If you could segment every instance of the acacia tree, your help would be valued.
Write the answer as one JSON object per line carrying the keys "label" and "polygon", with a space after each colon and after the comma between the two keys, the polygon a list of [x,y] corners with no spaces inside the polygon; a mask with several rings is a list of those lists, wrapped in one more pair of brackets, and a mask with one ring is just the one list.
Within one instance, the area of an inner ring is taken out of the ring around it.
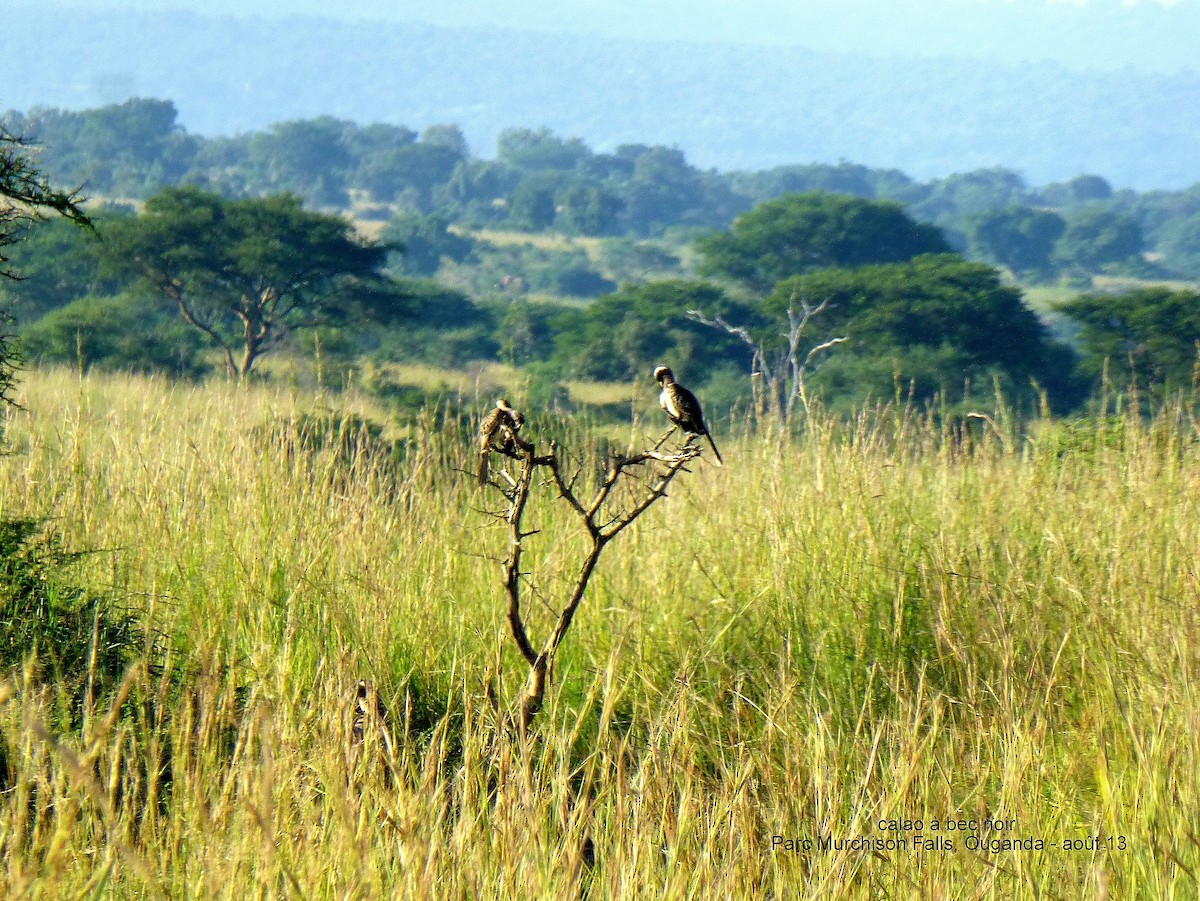
{"label": "acacia tree", "polygon": [[[9,264],[5,249],[23,239],[28,228],[53,213],[84,226],[90,226],[90,221],[82,209],[79,192],[64,192],[52,187],[31,159],[31,147],[17,136],[0,127],[0,276],[11,280],[19,277]],[[15,350],[12,336],[0,329],[0,402],[10,403],[15,380]],[[0,313],[0,327],[12,322],[5,311]]]}
{"label": "acacia tree", "polygon": [[349,318],[355,311],[392,316],[402,310],[408,297],[398,285],[382,276],[388,246],[364,242],[354,235],[350,223],[339,217],[305,210],[299,197],[287,194],[233,201],[196,188],[167,189],[147,202],[142,215],[113,222],[103,233],[107,264],[114,271],[139,278],[176,306],[182,318],[222,351],[230,375],[245,379],[257,360],[293,329]]}
{"label": "acacia tree", "polygon": [[23,239],[26,229],[51,214],[56,214],[81,225],[89,225],[90,221],[81,206],[82,200],[78,192],[65,192],[52,187],[32,159],[30,146],[23,140],[0,126],[0,275],[11,279],[18,276],[10,267],[5,248]]}

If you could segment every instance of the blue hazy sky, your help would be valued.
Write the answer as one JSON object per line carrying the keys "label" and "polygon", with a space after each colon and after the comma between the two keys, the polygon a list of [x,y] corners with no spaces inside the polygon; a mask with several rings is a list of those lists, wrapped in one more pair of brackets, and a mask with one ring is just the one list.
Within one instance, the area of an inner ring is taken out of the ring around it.
{"label": "blue hazy sky", "polygon": [[271,17],[298,15],[327,18],[414,21],[456,27],[502,27],[654,39],[794,45],[817,49],[906,56],[955,56],[1011,62],[1052,59],[1077,68],[1118,68],[1128,65],[1161,71],[1195,67],[1200,37],[1200,0],[502,0],[242,0],[91,0],[88,7],[157,10],[180,8],[208,14]]}

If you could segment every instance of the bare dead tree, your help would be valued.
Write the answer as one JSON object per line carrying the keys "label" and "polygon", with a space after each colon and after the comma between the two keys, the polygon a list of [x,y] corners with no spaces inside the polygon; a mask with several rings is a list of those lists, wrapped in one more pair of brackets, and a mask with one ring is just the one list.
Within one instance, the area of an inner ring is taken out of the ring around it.
{"label": "bare dead tree", "polygon": [[811,365],[820,354],[849,339],[845,336],[833,338],[811,347],[801,359],[800,353],[804,335],[812,320],[829,307],[827,298],[814,306],[797,291],[793,291],[787,306],[787,330],[781,334],[787,344],[780,350],[769,351],[763,340],[756,340],[745,326],[735,326],[720,316],[708,317],[698,310],[689,310],[688,315],[692,320],[708,326],[721,329],[743,342],[752,352],[751,375],[756,417],[773,416],[786,425],[792,423],[798,400],[808,416],[810,409],[806,378]]}
{"label": "bare dead tree", "polygon": [[[504,722],[515,722],[524,733],[543,706],[554,659],[573,622],[604,548],[666,494],[669,485],[701,452],[690,435],[674,452],[663,452],[662,446],[675,429],[669,430],[649,449],[630,455],[610,454],[604,474],[591,497],[582,496],[577,486],[583,466],[568,474],[569,466],[557,442],[551,442],[549,453],[538,453],[533,443],[513,432],[503,444],[492,444],[492,450],[516,461],[515,474],[495,466],[487,485],[503,493],[505,508],[492,514],[508,527],[510,548],[501,565],[508,610],[508,623],[512,637],[530,670],[517,717],[506,717]],[[544,473],[562,501],[572,510],[588,538],[583,555],[558,612],[554,627],[539,647],[530,636],[522,608],[526,574],[521,569],[527,541],[539,531],[525,525],[532,486],[538,473]],[[488,680],[488,696],[498,715],[502,711],[495,683],[499,672]],[[639,482],[633,491],[618,492],[619,482],[636,474]]]}

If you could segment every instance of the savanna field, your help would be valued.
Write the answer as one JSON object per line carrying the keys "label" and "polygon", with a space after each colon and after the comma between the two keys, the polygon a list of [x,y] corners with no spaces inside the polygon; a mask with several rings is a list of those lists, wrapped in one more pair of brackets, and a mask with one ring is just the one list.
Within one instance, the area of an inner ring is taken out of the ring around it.
{"label": "savanna field", "polygon": [[[497,671],[501,704],[516,704],[527,668],[509,634],[500,570],[507,534],[489,515],[498,498],[474,483],[476,421],[432,409],[403,420],[352,392],[314,393],[266,383],[244,387],[49,370],[24,373],[0,464],[0,516],[35,520],[75,556],[46,576],[99,596],[84,673],[60,674],[31,655],[0,682],[0,896],[16,898],[1107,898],[1184,899],[1200,897],[1200,454],[1195,411],[1172,406],[1145,420],[1110,417],[1097,424],[1015,423],[998,410],[963,431],[942,430],[918,411],[885,408],[847,423],[813,419],[794,439],[736,424],[717,434],[726,466],[700,461],[607,549],[558,656],[546,705],[527,734],[502,727],[485,688]],[[541,644],[582,553],[577,523],[549,485],[538,485],[531,500],[527,624]],[[594,477],[603,448],[638,449],[662,434],[663,422],[650,412],[623,426],[531,416],[526,435],[544,448],[552,438],[584,458],[581,485]],[[128,624],[138,643],[107,676],[101,613]]]}

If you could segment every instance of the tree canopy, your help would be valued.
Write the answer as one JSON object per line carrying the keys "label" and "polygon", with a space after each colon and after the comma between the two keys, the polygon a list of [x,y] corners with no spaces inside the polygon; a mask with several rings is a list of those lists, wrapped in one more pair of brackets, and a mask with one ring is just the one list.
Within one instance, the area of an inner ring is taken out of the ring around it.
{"label": "tree canopy", "polygon": [[1061,264],[1078,272],[1087,273],[1101,271],[1105,266],[1124,262],[1136,257],[1144,246],[1144,236],[1138,223],[1129,217],[1103,207],[1085,207],[1067,219],[1066,229],[1056,245],[1055,256]]}
{"label": "tree canopy", "polygon": [[1017,275],[1041,279],[1049,277],[1055,269],[1052,259],[1056,242],[1064,233],[1066,224],[1062,217],[1052,211],[1014,205],[981,213],[971,220],[970,246],[978,255],[999,265],[1007,267]]}
{"label": "tree canopy", "polygon": [[730,229],[702,239],[695,246],[704,257],[701,272],[739,280],[765,293],[781,280],[826,267],[856,267],[873,264],[901,262],[922,254],[949,252],[950,248],[938,228],[911,219],[900,204],[821,192],[787,195],[761,204],[736,219]]}
{"label": "tree canopy", "polygon": [[959,391],[967,379],[990,386],[992,374],[1000,374],[1024,391],[1031,377],[1048,387],[1057,388],[1062,376],[1062,351],[1053,346],[1043,325],[1022,300],[1019,290],[1002,284],[997,270],[952,254],[923,255],[910,261],[848,269],[825,269],[782,281],[762,307],[777,316],[802,297],[811,305],[827,302],[826,310],[813,322],[812,341],[816,343],[836,335],[850,338],[832,357],[822,373],[827,387],[861,397],[864,391],[888,395],[898,375],[904,384],[914,383],[918,396],[927,397],[939,391]]}
{"label": "tree canopy", "polygon": [[82,200],[78,192],[63,191],[52,186],[33,160],[33,149],[22,139],[0,126],[0,275],[14,278],[15,274],[8,266],[10,260],[6,253],[6,248],[22,239],[29,226],[45,218],[46,213],[56,214],[81,225],[91,225],[81,206]]}
{"label": "tree canopy", "polygon": [[[52,186],[32,158],[32,149],[24,140],[0,127],[0,277],[15,279],[19,276],[12,268],[6,252],[9,247],[24,238],[29,228],[50,214],[55,214],[80,225],[90,227],[91,222],[82,208],[78,192],[63,191]],[[15,387],[16,353],[11,336],[4,327],[11,323],[11,317],[6,309],[0,312],[0,404],[12,403],[12,391]]]}
{"label": "tree canopy", "polygon": [[559,335],[555,359],[564,371],[581,376],[608,379],[629,379],[648,375],[655,364],[669,358],[677,369],[706,371],[722,360],[737,359],[745,355],[735,340],[726,336],[718,336],[688,317],[689,310],[704,309],[727,314],[732,304],[719,287],[710,283],[675,279],[626,286],[593,302],[587,309],[571,317]]}
{"label": "tree canopy", "polygon": [[1080,365],[1085,374],[1095,377],[1109,364],[1110,377],[1119,384],[1136,375],[1142,382],[1182,389],[1195,383],[1200,369],[1200,292],[1153,287],[1135,290],[1121,295],[1084,294],[1064,304],[1059,308],[1082,324],[1079,340],[1083,353]]}
{"label": "tree canopy", "polygon": [[[112,270],[140,277],[176,306],[181,316],[223,352],[229,373],[245,378],[259,357],[290,330],[328,320],[344,320],[357,309],[392,315],[403,309],[404,294],[380,274],[388,253],[385,246],[365,243],[354,235],[350,223],[339,217],[305,210],[299,198],[287,194],[233,201],[196,188],[168,189],[147,201],[143,215],[113,221],[103,233],[107,261]],[[240,359],[235,359],[234,347],[240,347]]]}

